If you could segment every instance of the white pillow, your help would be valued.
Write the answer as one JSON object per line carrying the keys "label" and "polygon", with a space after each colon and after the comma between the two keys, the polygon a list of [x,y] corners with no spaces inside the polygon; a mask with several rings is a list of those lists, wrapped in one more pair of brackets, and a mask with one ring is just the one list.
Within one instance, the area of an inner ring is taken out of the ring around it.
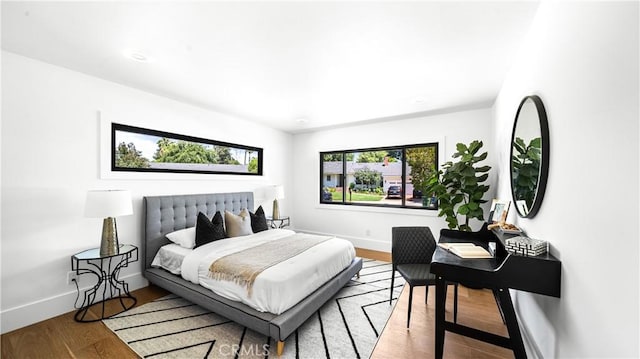
{"label": "white pillow", "polygon": [[249,213],[246,209],[242,209],[238,216],[228,211],[225,211],[225,226],[226,232],[228,237],[235,237],[248,235],[253,234],[251,223],[251,219]]}
{"label": "white pillow", "polygon": [[175,243],[184,248],[192,249],[195,247],[195,243],[196,227],[191,227],[176,231],[166,234],[166,237],[171,241]]}

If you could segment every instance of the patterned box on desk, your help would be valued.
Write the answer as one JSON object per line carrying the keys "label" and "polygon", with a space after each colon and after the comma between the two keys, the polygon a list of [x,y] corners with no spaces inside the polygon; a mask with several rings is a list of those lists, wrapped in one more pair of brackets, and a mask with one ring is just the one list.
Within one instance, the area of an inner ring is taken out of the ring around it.
{"label": "patterned box on desk", "polygon": [[537,256],[546,253],[548,248],[548,242],[542,240],[525,237],[521,236],[510,238],[505,240],[505,246],[508,252],[521,255],[528,256]]}

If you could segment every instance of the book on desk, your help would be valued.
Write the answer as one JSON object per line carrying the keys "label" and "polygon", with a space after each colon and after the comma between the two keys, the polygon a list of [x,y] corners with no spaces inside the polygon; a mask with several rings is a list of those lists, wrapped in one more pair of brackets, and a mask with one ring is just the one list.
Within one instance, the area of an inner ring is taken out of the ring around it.
{"label": "book on desk", "polygon": [[463,242],[458,243],[454,242],[448,243],[438,243],[439,246],[462,258],[468,259],[489,258],[493,258],[493,255],[486,250],[482,247],[474,244],[473,243]]}

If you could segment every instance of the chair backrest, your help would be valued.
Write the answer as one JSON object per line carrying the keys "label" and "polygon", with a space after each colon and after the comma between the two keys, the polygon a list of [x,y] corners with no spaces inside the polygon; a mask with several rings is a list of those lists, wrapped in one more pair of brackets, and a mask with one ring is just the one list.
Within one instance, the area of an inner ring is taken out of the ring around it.
{"label": "chair backrest", "polygon": [[429,227],[423,226],[415,226],[413,227],[392,227],[392,262],[394,265],[412,263],[431,263],[432,257],[436,247],[436,242]]}

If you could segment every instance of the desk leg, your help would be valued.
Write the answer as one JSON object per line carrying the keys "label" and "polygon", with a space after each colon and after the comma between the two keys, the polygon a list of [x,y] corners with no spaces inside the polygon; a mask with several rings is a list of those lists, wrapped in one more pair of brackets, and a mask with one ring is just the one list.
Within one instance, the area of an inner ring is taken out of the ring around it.
{"label": "desk leg", "polygon": [[502,309],[502,307],[500,303],[499,293],[499,289],[493,289],[493,294],[497,305],[500,313],[501,317],[503,323],[506,324],[504,313]]}
{"label": "desk leg", "polygon": [[443,359],[444,342],[445,336],[445,316],[446,294],[446,283],[444,278],[438,276],[436,279],[436,296],[435,319],[435,359]]}
{"label": "desk leg", "polygon": [[496,290],[499,300],[500,307],[504,317],[505,323],[507,327],[513,352],[516,359],[526,359],[527,357],[517,320],[517,318],[513,306],[509,291],[507,288]]}

